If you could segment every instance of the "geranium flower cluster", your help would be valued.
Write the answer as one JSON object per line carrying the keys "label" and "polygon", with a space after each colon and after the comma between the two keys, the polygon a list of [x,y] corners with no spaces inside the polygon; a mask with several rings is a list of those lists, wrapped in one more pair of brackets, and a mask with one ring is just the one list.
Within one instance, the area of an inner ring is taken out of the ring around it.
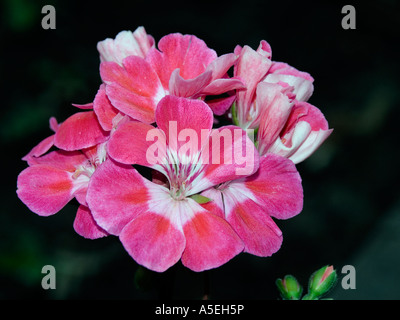
{"label": "geranium flower cluster", "polygon": [[[17,194],[30,210],[41,216],[54,215],[74,198],[80,203],[74,222],[74,230],[84,238],[94,239],[111,235],[118,236],[125,249],[137,263],[155,271],[162,272],[179,262],[192,270],[199,271],[219,267],[243,251],[266,258],[279,250],[282,242],[282,233],[272,218],[287,219],[299,214],[303,205],[303,193],[300,176],[295,165],[310,156],[332,132],[320,110],[307,102],[313,91],[313,78],[307,73],[299,71],[285,63],[271,61],[271,47],[263,40],[256,50],[248,46],[238,46],[230,53],[219,56],[195,35],[168,34],[156,44],[154,39],[140,26],[134,32],[122,31],[114,38],[99,42],[101,84],[92,102],[84,105],[75,105],[79,110],[59,125],[54,117],[50,119],[50,127],[55,133],[42,141],[23,158],[29,166],[18,175]],[[230,119],[231,124],[218,127],[218,118]]]}

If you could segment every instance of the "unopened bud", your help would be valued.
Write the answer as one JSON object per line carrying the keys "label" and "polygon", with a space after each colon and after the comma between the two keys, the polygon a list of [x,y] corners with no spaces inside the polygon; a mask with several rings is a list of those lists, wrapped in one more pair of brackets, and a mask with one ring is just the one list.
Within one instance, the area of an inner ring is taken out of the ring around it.
{"label": "unopened bud", "polygon": [[291,275],[287,275],[282,279],[278,279],[276,280],[276,284],[281,295],[283,299],[288,300],[299,300],[301,296],[302,292],[302,288],[300,284],[298,282],[296,278]]}
{"label": "unopened bud", "polygon": [[334,270],[333,266],[325,266],[313,273],[310,278],[309,287],[309,293],[304,297],[312,300],[320,298],[333,288],[336,283],[337,277],[336,271]]}

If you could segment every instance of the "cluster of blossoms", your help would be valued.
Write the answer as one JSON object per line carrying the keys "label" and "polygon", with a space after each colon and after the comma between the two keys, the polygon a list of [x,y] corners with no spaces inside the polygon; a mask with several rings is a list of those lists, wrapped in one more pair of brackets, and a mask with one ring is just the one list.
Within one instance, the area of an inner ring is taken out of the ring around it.
{"label": "cluster of blossoms", "polygon": [[[271,61],[271,49],[267,42],[261,41],[257,49],[237,46],[232,53],[219,56],[201,40],[193,35],[171,34],[164,36],[156,46],[153,37],[147,34],[142,26],[133,32],[123,31],[114,38],[99,42],[101,84],[92,103],[74,106],[81,109],[60,124],[53,117],[49,121],[54,134],[43,140],[23,158],[29,166],[18,175],[17,194],[30,210],[41,216],[54,215],[74,198],[80,203],[74,222],[74,230],[84,238],[94,239],[111,235],[118,236],[124,247],[136,262],[154,271],[162,272],[180,261],[191,270],[200,271],[221,266],[241,252],[267,257],[279,250],[282,242],[282,233],[272,218],[287,219],[299,214],[303,205],[303,193],[300,176],[295,165],[310,156],[332,132],[320,110],[307,102],[313,91],[313,77],[284,63]],[[219,123],[216,116],[225,116],[233,124],[214,128]],[[144,174],[151,171],[151,178]]]}

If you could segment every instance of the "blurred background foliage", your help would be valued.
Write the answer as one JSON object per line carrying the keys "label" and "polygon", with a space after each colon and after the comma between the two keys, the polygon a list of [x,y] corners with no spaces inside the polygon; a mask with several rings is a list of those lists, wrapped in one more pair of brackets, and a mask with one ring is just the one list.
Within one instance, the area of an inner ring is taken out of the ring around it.
{"label": "blurred background foliage", "polygon": [[[1,41],[0,80],[2,99],[0,127],[2,174],[0,229],[0,299],[72,299],[89,298],[112,299],[182,298],[199,299],[204,295],[204,279],[209,279],[210,299],[277,299],[279,295],[275,287],[275,279],[291,273],[304,285],[312,272],[325,264],[333,264],[338,271],[340,281],[342,267],[348,264],[355,265],[357,290],[343,290],[339,283],[331,296],[336,299],[400,299],[400,229],[398,121],[399,111],[398,52],[394,51],[399,42],[399,4],[396,0],[351,2],[327,1],[318,4],[310,1],[278,1],[256,0],[220,2],[213,1],[191,2],[111,1],[105,7],[100,1],[60,1],[2,0],[1,5],[0,33]],[[309,72],[315,79],[315,91],[309,102],[319,107],[335,131],[322,147],[310,158],[297,166],[303,179],[305,201],[303,213],[288,221],[277,221],[285,238],[281,250],[268,259],[242,254],[225,265],[204,274],[192,272],[179,264],[161,275],[141,269],[129,256],[115,236],[92,241],[78,236],[72,227],[78,203],[71,203],[56,215],[45,218],[35,215],[19,201],[15,193],[17,176],[26,166],[21,157],[40,141],[51,134],[47,121],[54,115],[60,123],[76,111],[70,104],[92,102],[100,83],[97,42],[109,37],[113,39],[120,30],[133,30],[142,25],[157,41],[164,35],[172,32],[191,33],[202,39],[219,54],[231,52],[237,44],[257,47],[261,39],[267,40],[272,46],[273,60],[286,62],[300,70]],[[42,290],[42,266],[52,264],[57,270],[57,290]],[[56,8],[56,30],[44,30],[41,26],[41,8],[49,3]],[[356,30],[343,30],[341,7],[351,3],[356,9]]]}

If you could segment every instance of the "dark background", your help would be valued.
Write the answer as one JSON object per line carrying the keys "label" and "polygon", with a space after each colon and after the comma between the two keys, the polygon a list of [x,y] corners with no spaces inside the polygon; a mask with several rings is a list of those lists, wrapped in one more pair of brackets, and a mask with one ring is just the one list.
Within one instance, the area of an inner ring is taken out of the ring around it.
{"label": "dark background", "polygon": [[[341,267],[350,264],[356,267],[356,290],[343,290],[340,281],[330,296],[336,299],[400,299],[400,227],[398,121],[400,117],[398,81],[398,53],[394,50],[399,41],[399,6],[396,0],[355,2],[325,1],[323,5],[308,1],[273,1],[187,2],[113,1],[109,2],[4,0],[1,4],[0,34],[1,138],[0,281],[0,299],[146,299],[151,298],[200,299],[204,293],[204,281],[208,276],[210,299],[279,299],[274,280],[289,273],[295,275],[305,287],[310,273],[324,265],[333,264],[342,280]],[[194,273],[178,264],[163,274],[142,271],[124,249],[116,237],[88,241],[75,233],[72,226],[78,203],[72,202],[56,215],[46,218],[33,214],[16,196],[16,178],[26,165],[20,158],[50,133],[47,120],[53,115],[61,122],[76,111],[70,104],[92,102],[100,83],[97,42],[109,37],[113,38],[122,30],[134,30],[141,25],[158,41],[163,36],[172,32],[193,34],[202,39],[220,55],[232,51],[237,44],[257,47],[260,40],[265,39],[272,45],[273,60],[286,62],[300,70],[309,72],[315,79],[315,91],[309,102],[321,108],[334,132],[316,154],[297,166],[303,180],[305,200],[303,213],[289,220],[276,222],[283,232],[284,240],[281,250],[268,259],[242,254],[220,268],[205,273]],[[56,30],[41,29],[41,7],[51,3],[56,9]],[[356,9],[356,30],[345,30],[341,28],[342,6],[352,4]],[[43,265],[53,265],[57,272],[57,290],[42,290]]]}

